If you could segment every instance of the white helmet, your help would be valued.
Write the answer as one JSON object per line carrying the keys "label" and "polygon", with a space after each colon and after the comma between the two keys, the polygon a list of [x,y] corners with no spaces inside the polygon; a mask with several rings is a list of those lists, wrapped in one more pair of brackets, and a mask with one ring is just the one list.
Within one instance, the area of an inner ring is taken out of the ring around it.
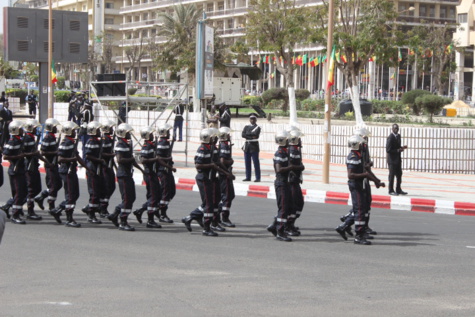
{"label": "white helmet", "polygon": [[287,131],[279,131],[281,132],[277,132],[275,136],[275,142],[280,146],[286,146],[287,144],[288,139],[289,135]]}
{"label": "white helmet", "polygon": [[96,135],[98,130],[102,127],[102,124],[100,122],[96,121],[92,121],[87,124],[87,129],[86,127],[87,134],[92,136]]}
{"label": "white helmet", "polygon": [[288,136],[289,144],[292,145],[299,145],[300,139],[300,138],[304,136],[304,132],[303,134],[300,130],[291,130],[289,133],[289,138]]}
{"label": "white helmet", "polygon": [[141,138],[145,140],[149,140],[151,133],[152,135],[155,131],[156,130],[152,127],[151,126],[147,127],[144,127],[140,129],[140,134]]}
{"label": "white helmet", "polygon": [[366,128],[364,127],[360,128],[355,129],[354,133],[357,135],[359,135],[363,137],[363,138],[372,136],[371,132]]}
{"label": "white helmet", "polygon": [[57,119],[53,118],[48,118],[45,122],[45,131],[52,132],[54,128],[55,127],[60,125],[60,123]]}
{"label": "white helmet", "polygon": [[230,140],[230,136],[231,130],[229,127],[221,127],[219,130],[218,136],[221,141],[228,141]]}
{"label": "white helmet", "polygon": [[172,127],[170,124],[166,123],[162,124],[160,124],[157,129],[158,135],[161,137],[168,137],[168,131],[173,128]]}
{"label": "white helmet", "polygon": [[112,128],[116,126],[116,123],[113,121],[108,119],[103,122],[102,121],[101,132],[106,133],[110,133],[112,132]]}
{"label": "white helmet", "polygon": [[24,124],[23,128],[26,132],[30,132],[30,133],[34,131],[34,129],[40,126],[42,126],[41,125],[38,120],[34,119],[28,119]]}
{"label": "white helmet", "polygon": [[117,127],[116,132],[117,136],[122,137],[120,138],[125,138],[127,133],[134,131],[133,127],[129,124],[125,123],[122,123]]}
{"label": "white helmet", "polygon": [[365,140],[359,135],[352,135],[348,140],[348,147],[352,149],[353,150],[359,150],[361,144],[364,143]]}
{"label": "white helmet", "polygon": [[23,124],[22,122],[17,120],[13,120],[9,125],[8,130],[9,128],[9,133],[12,135],[18,135],[20,134],[20,130],[23,128]]}
{"label": "white helmet", "polygon": [[211,141],[212,135],[213,137],[212,133],[209,128],[204,128],[206,129],[202,129],[200,133],[200,141],[203,143],[210,143]]}
{"label": "white helmet", "polygon": [[71,121],[67,121],[60,125],[62,126],[61,129],[62,134],[66,135],[67,136],[71,136],[74,130],[80,129],[79,128],[79,126],[75,123]]}

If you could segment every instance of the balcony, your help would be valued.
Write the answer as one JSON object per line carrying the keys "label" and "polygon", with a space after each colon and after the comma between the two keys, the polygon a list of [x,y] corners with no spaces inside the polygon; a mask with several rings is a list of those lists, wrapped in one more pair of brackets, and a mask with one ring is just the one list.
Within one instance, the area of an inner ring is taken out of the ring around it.
{"label": "balcony", "polygon": [[[121,7],[120,9],[120,13],[123,14],[131,13],[141,11],[153,9],[165,8],[174,6],[174,5],[178,4],[176,0],[161,0],[159,1],[151,2],[140,4],[136,4],[128,6]],[[199,3],[206,2],[206,0],[184,0],[179,2],[181,3],[179,4],[186,4]]]}
{"label": "balcony", "polygon": [[150,27],[155,25],[159,25],[160,23],[157,19],[154,19],[150,20],[140,21],[123,23],[119,26],[121,30],[138,28],[145,27]]}
{"label": "balcony", "polygon": [[222,37],[239,36],[244,36],[245,34],[246,28],[245,28],[239,27],[241,28],[228,29],[224,30],[220,29],[215,30],[215,34]]}
{"label": "balcony", "polygon": [[216,19],[223,18],[227,16],[245,15],[248,11],[248,7],[240,7],[242,8],[227,9],[223,10],[206,12],[207,18],[212,19]]}

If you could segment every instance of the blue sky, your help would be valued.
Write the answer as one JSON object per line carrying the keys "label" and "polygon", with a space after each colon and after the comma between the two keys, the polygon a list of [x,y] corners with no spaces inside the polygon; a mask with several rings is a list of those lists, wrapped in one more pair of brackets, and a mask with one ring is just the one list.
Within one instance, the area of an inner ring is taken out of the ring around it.
{"label": "blue sky", "polygon": [[0,6],[2,9],[0,15],[0,28],[1,32],[0,33],[4,34],[3,33],[3,7],[8,6],[9,2],[9,0],[0,0]]}

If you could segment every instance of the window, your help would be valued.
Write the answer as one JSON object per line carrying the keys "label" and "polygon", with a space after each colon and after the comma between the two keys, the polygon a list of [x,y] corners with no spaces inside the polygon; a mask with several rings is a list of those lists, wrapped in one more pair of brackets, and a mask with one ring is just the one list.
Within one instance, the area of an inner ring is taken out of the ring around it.
{"label": "window", "polygon": [[82,5],[82,10],[83,12],[87,11],[87,5]]}
{"label": "window", "polygon": [[448,13],[447,6],[440,6],[440,18],[444,19],[447,18],[448,14],[446,13]]}
{"label": "window", "polygon": [[233,29],[234,27],[234,23],[233,19],[228,19],[227,22],[227,28],[229,29]]}
{"label": "window", "polygon": [[105,18],[104,21],[105,24],[114,24],[114,19],[112,18]]}
{"label": "window", "polygon": [[451,19],[455,19],[455,9],[454,7],[450,7],[449,9],[448,18]]}
{"label": "window", "polygon": [[430,5],[429,8],[429,17],[430,17],[434,18],[435,16],[435,7],[434,5]]}
{"label": "window", "polygon": [[142,19],[143,20],[145,21],[148,20],[148,13],[144,13]]}
{"label": "window", "polygon": [[218,9],[219,11],[223,11],[224,9],[224,2],[218,2]]}
{"label": "window", "polygon": [[105,3],[105,8],[108,9],[114,9],[114,3],[108,2]]}
{"label": "window", "polygon": [[466,13],[464,14],[458,14],[458,23],[467,23],[467,15]]}
{"label": "window", "polygon": [[214,7],[212,3],[208,4],[207,3],[206,12],[212,12],[214,11]]}
{"label": "window", "polygon": [[423,17],[427,17],[428,16],[428,12],[427,7],[426,5],[420,5],[419,10],[419,16]]}

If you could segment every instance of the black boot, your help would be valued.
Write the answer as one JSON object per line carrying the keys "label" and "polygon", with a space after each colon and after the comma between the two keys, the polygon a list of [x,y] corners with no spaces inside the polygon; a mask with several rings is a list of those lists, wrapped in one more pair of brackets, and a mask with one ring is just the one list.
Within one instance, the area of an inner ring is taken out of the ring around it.
{"label": "black boot", "polygon": [[113,213],[108,216],[107,215],[107,219],[111,221],[116,227],[120,227],[119,226],[118,218],[120,213],[120,208],[118,207],[116,207]]}
{"label": "black boot", "polygon": [[161,228],[162,226],[154,221],[154,216],[155,216],[154,212],[149,212],[148,215],[148,221],[146,225],[147,228]]}
{"label": "black boot", "polygon": [[157,210],[157,212],[160,212],[159,221],[159,222],[168,223],[173,223],[174,221],[167,216],[167,209],[162,208],[162,209]]}
{"label": "black boot", "polygon": [[48,194],[44,194],[44,192],[42,192],[34,198],[34,200],[38,205],[38,207],[42,210],[44,210],[44,199],[46,198]]}
{"label": "black boot", "polygon": [[38,215],[34,212],[34,202],[28,203],[27,219],[32,220],[42,220],[42,217]]}
{"label": "black boot", "polygon": [[211,229],[215,231],[222,232],[226,231],[226,229],[220,226],[221,225],[217,222],[216,222],[211,225]]}
{"label": "black boot", "polygon": [[49,213],[52,217],[53,216],[57,223],[62,224],[60,217],[62,213],[63,209],[61,206],[56,207],[58,208],[51,209],[50,208]]}
{"label": "black boot", "polygon": [[351,211],[345,215],[340,217],[341,222],[345,222],[348,217],[352,215],[352,211]]}
{"label": "black boot", "polygon": [[119,230],[128,231],[135,231],[135,228],[130,226],[127,221],[128,216],[129,215],[124,213],[120,215],[120,219]]}
{"label": "black boot", "polygon": [[183,218],[182,219],[182,224],[183,222],[186,228],[189,232],[193,232],[192,231],[191,223],[193,219],[191,216],[187,216]]}
{"label": "black boot", "polygon": [[371,245],[371,242],[366,240],[365,236],[357,235],[354,240],[354,244],[367,245]]}
{"label": "black boot", "polygon": [[133,212],[133,213],[136,217],[138,222],[139,222],[141,225],[143,221],[142,220],[142,215],[145,211],[148,208],[144,207],[142,207],[138,209]]}
{"label": "black boot", "polygon": [[15,224],[26,224],[25,220],[21,218],[21,210],[18,210],[18,209],[13,212],[11,222]]}
{"label": "black boot", "polygon": [[11,205],[7,203],[8,204],[6,204],[2,206],[0,206],[0,209],[4,211],[6,214],[8,219],[10,219],[10,215],[9,210],[10,209],[12,205]]}
{"label": "black boot", "polygon": [[77,228],[81,227],[81,224],[77,223],[73,218],[73,209],[67,209],[66,211],[67,221],[66,226],[69,227]]}
{"label": "black boot", "polygon": [[95,214],[96,214],[97,210],[96,208],[90,208],[88,214],[88,221],[89,223],[98,224],[102,224],[102,221],[98,219],[97,218]]}
{"label": "black boot", "polygon": [[89,213],[91,209],[89,206],[90,205],[87,205],[81,209],[82,212],[89,216]]}
{"label": "black boot", "polygon": [[233,224],[229,218],[229,213],[228,211],[225,215],[224,211],[221,215],[222,219],[220,223],[222,225],[225,227],[232,227],[232,228],[236,227],[234,223]]}
{"label": "black boot", "polygon": [[284,228],[277,230],[276,239],[280,241],[290,242],[293,240],[290,237],[289,238],[285,232]]}
{"label": "black boot", "polygon": [[107,209],[108,206],[104,205],[102,205],[100,206],[100,210],[99,212],[100,218],[105,218],[110,215],[109,214],[109,213]]}
{"label": "black boot", "polygon": [[348,226],[344,223],[340,225],[336,228],[335,229],[336,232],[340,234],[340,235],[344,240],[348,240],[348,239],[345,232],[346,232],[346,230]]}
{"label": "black boot", "polygon": [[266,229],[276,237],[277,235],[276,221],[274,220],[275,221],[266,228]]}
{"label": "black boot", "polygon": [[202,231],[202,235],[207,236],[218,236],[218,234],[211,229],[210,226],[210,221],[209,221],[205,223],[204,230]]}
{"label": "black boot", "polygon": [[47,210],[51,210],[55,209],[55,201],[48,201],[49,209]]}

